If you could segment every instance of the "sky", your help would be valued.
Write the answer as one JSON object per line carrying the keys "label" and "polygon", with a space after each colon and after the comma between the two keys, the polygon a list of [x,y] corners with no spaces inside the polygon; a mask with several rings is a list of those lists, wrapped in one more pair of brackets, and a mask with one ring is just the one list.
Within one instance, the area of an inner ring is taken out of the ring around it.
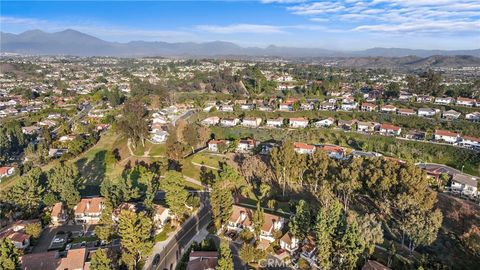
{"label": "sky", "polygon": [[420,49],[480,49],[480,0],[328,0],[324,1],[280,0],[240,1],[40,1],[2,1],[0,3],[0,31],[17,34],[29,30],[38,29],[48,32],[52,32],[73,29],[110,41],[125,42],[136,40],[178,42],[230,41],[245,47],[253,46],[264,47],[271,45],[297,47],[321,48],[339,50],[358,50],[376,47],[390,47]]}

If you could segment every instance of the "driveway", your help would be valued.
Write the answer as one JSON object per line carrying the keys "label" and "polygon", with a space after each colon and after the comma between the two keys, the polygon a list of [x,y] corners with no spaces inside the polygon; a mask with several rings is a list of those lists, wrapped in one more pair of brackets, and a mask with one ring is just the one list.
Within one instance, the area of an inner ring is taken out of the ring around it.
{"label": "driveway", "polygon": [[[83,228],[84,229],[82,225],[63,225],[61,226],[53,227],[48,227],[43,230],[41,235],[37,242],[37,244],[33,247],[32,252],[33,253],[37,253],[46,252],[50,246],[51,242],[56,234],[61,231],[66,232],[83,231]],[[95,227],[87,227],[87,231],[91,231]]]}

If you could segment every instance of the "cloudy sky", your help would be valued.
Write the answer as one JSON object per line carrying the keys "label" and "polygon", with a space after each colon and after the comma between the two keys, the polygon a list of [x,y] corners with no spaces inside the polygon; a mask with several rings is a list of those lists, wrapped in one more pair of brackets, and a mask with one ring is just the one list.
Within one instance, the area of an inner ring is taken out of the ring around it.
{"label": "cloudy sky", "polygon": [[321,1],[284,0],[242,1],[119,1],[86,1],[82,2],[70,1],[2,1],[0,12],[0,31],[18,34],[27,30],[38,29],[50,32],[59,31],[69,28],[90,34],[109,41],[127,42],[134,40],[163,41],[173,42],[182,41],[192,41],[197,42],[219,40],[234,42],[243,46],[257,46],[264,47],[270,45],[323,48],[341,50],[354,50],[375,47],[394,47],[436,49],[480,49],[480,0],[359,0]]}

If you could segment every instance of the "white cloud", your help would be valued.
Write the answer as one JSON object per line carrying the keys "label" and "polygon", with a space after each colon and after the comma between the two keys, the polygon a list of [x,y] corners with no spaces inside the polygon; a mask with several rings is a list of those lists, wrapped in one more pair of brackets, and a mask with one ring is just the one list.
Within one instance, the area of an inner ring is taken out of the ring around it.
{"label": "white cloud", "polygon": [[196,29],[207,32],[219,34],[223,34],[246,33],[285,33],[280,27],[272,25],[248,24],[233,24],[231,25],[227,25],[223,26],[219,25],[200,25],[196,26]]}

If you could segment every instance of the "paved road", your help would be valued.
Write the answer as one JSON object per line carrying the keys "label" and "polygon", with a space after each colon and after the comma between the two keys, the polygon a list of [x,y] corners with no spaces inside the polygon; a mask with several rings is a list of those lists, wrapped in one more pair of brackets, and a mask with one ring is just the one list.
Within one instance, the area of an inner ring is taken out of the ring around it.
{"label": "paved road", "polygon": [[[67,124],[70,125],[75,121],[79,119],[81,119],[90,112],[90,110],[94,108],[97,104],[93,106],[91,104],[87,104],[82,110],[75,115],[69,119],[67,120]],[[61,126],[58,126],[51,132],[55,133],[57,132],[60,127]]]}
{"label": "paved road", "polygon": [[154,257],[156,253],[160,254],[160,261],[157,267],[153,267],[151,264],[151,258],[148,259],[144,269],[153,270],[161,270],[166,269],[171,270],[175,269],[176,264],[181,258],[184,252],[189,246],[191,241],[199,231],[207,227],[211,223],[212,219],[209,202],[206,193],[204,193],[203,200],[204,205],[195,216],[185,222],[180,230],[176,232],[169,242],[164,245],[162,250],[159,252],[154,251],[152,254]]}

